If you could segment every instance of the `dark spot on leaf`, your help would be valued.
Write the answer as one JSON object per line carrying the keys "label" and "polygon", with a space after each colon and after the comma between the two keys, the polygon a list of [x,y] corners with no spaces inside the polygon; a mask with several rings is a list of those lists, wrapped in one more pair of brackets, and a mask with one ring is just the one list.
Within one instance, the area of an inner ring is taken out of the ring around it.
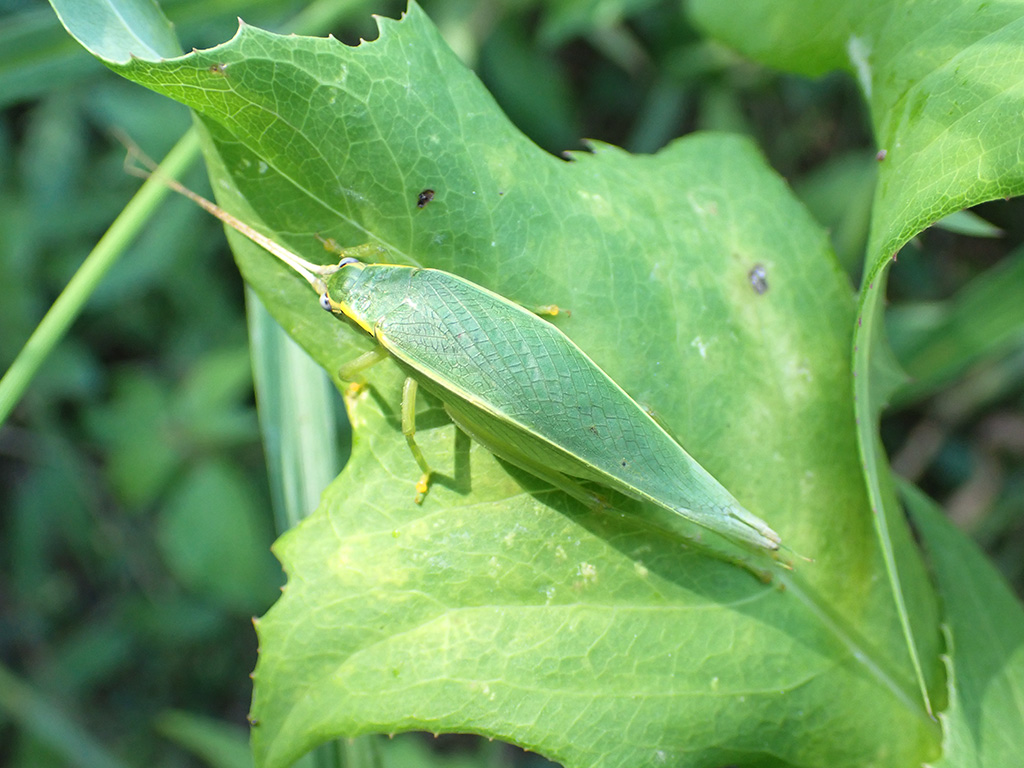
{"label": "dark spot on leaf", "polygon": [[750,271],[748,276],[751,284],[754,290],[758,295],[762,295],[768,291],[767,273],[763,264],[756,264]]}
{"label": "dark spot on leaf", "polygon": [[218,63],[210,66],[209,71],[214,74],[221,75],[226,75],[227,64],[223,63]]}
{"label": "dark spot on leaf", "polygon": [[419,193],[417,203],[417,208],[423,208],[434,199],[435,193],[434,189],[426,189]]}

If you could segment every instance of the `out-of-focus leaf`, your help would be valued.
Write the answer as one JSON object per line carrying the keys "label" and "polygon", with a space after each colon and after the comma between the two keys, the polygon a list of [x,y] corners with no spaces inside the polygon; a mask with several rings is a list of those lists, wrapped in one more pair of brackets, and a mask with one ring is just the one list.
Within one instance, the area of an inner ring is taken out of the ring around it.
{"label": "out-of-focus leaf", "polygon": [[162,713],[155,723],[156,731],[201,758],[205,764],[211,768],[251,768],[253,764],[251,752],[248,742],[248,735],[243,728],[189,712],[173,710]]}
{"label": "out-of-focus leaf", "polygon": [[512,19],[499,26],[488,39],[481,52],[480,75],[513,122],[542,146],[553,153],[578,147],[580,133],[576,123],[573,96],[564,75],[552,56],[545,56],[532,47],[526,37],[521,22]]}
{"label": "out-of-focus leaf", "polygon": [[1024,709],[1024,611],[1019,601],[978,548],[945,519],[941,509],[914,487],[903,485],[903,496],[927,549],[942,600],[947,637],[946,663],[949,670],[949,707],[941,716],[944,728],[944,755],[932,764],[938,768],[983,768],[1024,764],[1024,744],[1020,737]]}
{"label": "out-of-focus leaf", "polygon": [[255,413],[248,402],[252,389],[252,379],[248,352],[243,346],[216,351],[201,358],[176,397],[175,410],[179,418],[188,428],[192,439],[204,445],[230,444],[255,440],[258,432]]}
{"label": "out-of-focus leaf", "polygon": [[89,57],[64,34],[48,8],[35,8],[15,14],[8,14],[0,28],[0,106],[49,90],[55,82],[71,83],[102,71],[97,61]]}
{"label": "out-of-focus leaf", "polygon": [[171,394],[159,379],[143,372],[128,370],[117,375],[108,407],[90,412],[89,417],[91,432],[110,450],[106,469],[110,483],[128,507],[137,509],[150,503],[161,493],[182,463],[185,444],[182,435],[174,430],[171,415]]}
{"label": "out-of-focus leaf", "polygon": [[992,238],[999,237],[1003,234],[1003,230],[987,221],[970,210],[961,210],[949,214],[936,222],[934,226],[951,232],[974,237]]}
{"label": "out-of-focus leaf", "polygon": [[231,610],[244,614],[263,609],[270,601],[276,581],[276,569],[266,549],[270,534],[266,521],[268,517],[237,471],[223,462],[209,462],[190,471],[174,489],[161,511],[159,523],[159,542],[167,564],[183,584],[221,603]]}
{"label": "out-of-focus leaf", "polygon": [[595,31],[621,23],[629,16],[655,4],[655,0],[548,0],[544,4],[544,16],[540,34],[543,40],[550,45],[556,45],[573,36]]}
{"label": "out-of-focus leaf", "polygon": [[54,703],[28,683],[18,678],[4,666],[0,666],[0,712],[37,739],[51,751],[65,760],[66,764],[86,766],[90,768],[125,768],[125,764],[98,742],[92,736],[80,723],[69,717]]}
{"label": "out-of-focus leaf", "polygon": [[862,266],[869,231],[874,191],[877,175],[877,161],[862,152],[852,152],[837,157],[813,170],[795,186],[795,191],[817,220],[829,230],[832,243],[841,262],[850,274],[857,274]]}
{"label": "out-of-focus leaf", "polygon": [[[1000,354],[1024,344],[1024,251],[1018,250],[996,266],[981,274],[946,302],[926,308],[930,326],[927,331],[914,333],[901,350],[901,362],[912,380],[897,395],[898,402],[905,403],[925,397],[951,382],[980,360]],[[892,323],[900,322],[908,313],[900,313],[893,318]],[[904,338],[900,329],[893,328],[894,337]],[[913,315],[906,322],[914,322]]]}

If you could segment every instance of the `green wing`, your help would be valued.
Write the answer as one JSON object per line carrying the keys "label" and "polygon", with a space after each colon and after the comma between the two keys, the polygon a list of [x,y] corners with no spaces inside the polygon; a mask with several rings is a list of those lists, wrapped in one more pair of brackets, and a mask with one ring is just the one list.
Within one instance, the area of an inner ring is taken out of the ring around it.
{"label": "green wing", "polygon": [[423,385],[442,399],[464,427],[496,453],[512,459],[537,457],[552,472],[609,486],[634,498],[650,501],[726,536],[760,548],[777,549],[780,538],[762,521],[743,508],[735,498],[675,442],[643,409],[556,327],[506,299],[449,273],[420,269],[410,277],[406,300],[388,310],[374,325],[375,336],[388,351],[418,374]]}

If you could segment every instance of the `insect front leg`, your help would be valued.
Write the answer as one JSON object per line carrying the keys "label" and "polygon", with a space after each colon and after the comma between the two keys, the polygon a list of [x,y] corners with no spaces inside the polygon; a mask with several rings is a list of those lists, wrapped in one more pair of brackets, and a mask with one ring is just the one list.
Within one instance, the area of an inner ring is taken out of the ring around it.
{"label": "insect front leg", "polygon": [[523,305],[527,310],[539,316],[554,317],[563,314],[567,317],[571,317],[573,311],[555,304],[548,304],[544,305]]}
{"label": "insect front leg", "polygon": [[406,379],[403,389],[402,406],[402,430],[413,456],[421,470],[422,474],[416,485],[417,494],[415,501],[418,505],[422,502],[428,490],[432,471],[415,439],[415,402],[419,384],[411,377]]}
{"label": "insect front leg", "polygon": [[363,354],[351,361],[339,367],[338,373],[340,380],[352,382],[346,395],[350,397],[355,395],[365,384],[362,373],[388,356],[387,350],[379,346]]}

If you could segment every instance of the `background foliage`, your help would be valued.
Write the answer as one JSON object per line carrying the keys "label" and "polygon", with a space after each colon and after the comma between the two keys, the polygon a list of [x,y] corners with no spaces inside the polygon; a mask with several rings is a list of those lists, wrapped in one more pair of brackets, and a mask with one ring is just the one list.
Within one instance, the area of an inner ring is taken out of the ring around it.
{"label": "background foliage", "polygon": [[[281,577],[266,552],[272,525],[249,385],[241,296],[217,227],[176,201],[167,207],[107,281],[0,435],[2,451],[3,660],[32,686],[5,703],[20,725],[6,749],[14,763],[59,762],[73,732],[43,727],[63,713],[117,753],[171,766],[185,759],[156,733],[204,753],[200,714],[241,724],[249,693],[242,681],[254,662],[253,636],[244,616],[265,610]],[[589,135],[643,153],[695,128],[729,129],[750,135],[831,231],[835,248],[855,281],[866,241],[876,155],[854,82],[836,74],[814,81],[779,76],[744,62],[693,30],[674,4],[642,3],[623,21],[570,5],[545,10],[490,4],[425,6],[457,52],[474,65],[512,119],[542,146],[557,153]],[[946,504],[955,520],[975,532],[1020,591],[1021,425],[1021,321],[1019,307],[1019,205],[1013,201],[986,205],[980,213],[1003,230],[1001,239],[976,219],[964,218],[928,231],[902,253],[890,285],[892,344],[916,383],[898,395],[898,409],[883,427],[898,467]],[[189,122],[170,102],[114,79],[73,48],[48,9],[12,8],[0,73],[9,105],[3,116],[2,221],[4,299],[0,304],[0,356],[9,361],[79,260],[123,205],[134,184],[121,170],[122,151],[108,136],[117,125],[159,157]],[[234,30],[233,14],[272,29],[296,10],[263,3],[213,17],[216,7],[182,2],[167,7],[185,43],[200,46],[226,39]],[[376,36],[364,7],[355,9],[342,39]],[[485,748],[477,762],[501,759],[496,748]],[[402,8],[373,6],[372,10],[395,16]],[[230,751],[206,748],[220,760]],[[111,758],[97,745],[97,761]]]}

